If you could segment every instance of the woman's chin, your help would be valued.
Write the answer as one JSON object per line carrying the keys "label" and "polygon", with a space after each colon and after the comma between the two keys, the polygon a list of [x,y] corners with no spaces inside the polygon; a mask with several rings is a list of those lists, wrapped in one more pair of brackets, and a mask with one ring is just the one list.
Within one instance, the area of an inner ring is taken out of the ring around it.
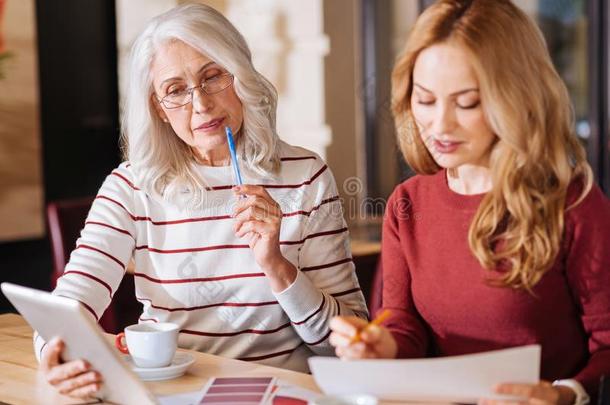
{"label": "woman's chin", "polygon": [[436,158],[434,159],[437,165],[444,169],[450,170],[458,168],[460,166],[465,163],[460,159],[450,158],[440,157],[442,158]]}
{"label": "woman's chin", "polygon": [[193,133],[193,138],[189,145],[194,148],[201,150],[213,150],[219,147],[226,146],[227,142],[225,132],[216,131],[212,133],[202,133],[198,131]]}

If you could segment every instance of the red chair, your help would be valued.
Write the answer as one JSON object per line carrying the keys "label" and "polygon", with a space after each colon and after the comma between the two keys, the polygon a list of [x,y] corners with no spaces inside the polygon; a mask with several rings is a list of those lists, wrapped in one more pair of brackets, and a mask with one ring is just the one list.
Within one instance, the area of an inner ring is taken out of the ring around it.
{"label": "red chair", "polygon": [[[51,278],[51,284],[54,288],[58,278],[62,276],[67,263],[85,222],[88,213],[94,199],[93,197],[82,198],[50,202],[47,207],[47,216],[54,268]],[[141,305],[135,298],[134,278],[132,274],[126,273],[109,306],[99,321],[100,326],[107,332],[115,334],[123,330],[125,326],[139,322],[138,318],[142,311]]]}

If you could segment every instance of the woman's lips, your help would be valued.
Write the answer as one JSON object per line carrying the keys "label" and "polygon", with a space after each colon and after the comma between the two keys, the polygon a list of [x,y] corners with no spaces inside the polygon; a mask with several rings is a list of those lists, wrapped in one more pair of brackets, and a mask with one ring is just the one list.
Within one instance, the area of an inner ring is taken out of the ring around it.
{"label": "woman's lips", "polygon": [[445,141],[434,140],[433,144],[436,151],[443,154],[447,153],[451,153],[457,150],[458,147],[460,146],[461,142]]}
{"label": "woman's lips", "polygon": [[200,126],[195,129],[197,131],[202,131],[206,132],[213,131],[217,130],[223,123],[225,119],[224,117],[212,120]]}

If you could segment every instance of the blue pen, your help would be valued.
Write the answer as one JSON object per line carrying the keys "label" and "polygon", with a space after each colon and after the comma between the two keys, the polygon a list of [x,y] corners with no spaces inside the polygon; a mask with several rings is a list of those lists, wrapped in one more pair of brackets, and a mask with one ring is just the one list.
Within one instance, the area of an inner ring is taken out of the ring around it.
{"label": "blue pen", "polygon": [[235,145],[231,128],[227,126],[225,129],[226,134],[230,152],[235,178],[237,185],[242,185],[243,183],[241,176],[238,162],[237,158]]}

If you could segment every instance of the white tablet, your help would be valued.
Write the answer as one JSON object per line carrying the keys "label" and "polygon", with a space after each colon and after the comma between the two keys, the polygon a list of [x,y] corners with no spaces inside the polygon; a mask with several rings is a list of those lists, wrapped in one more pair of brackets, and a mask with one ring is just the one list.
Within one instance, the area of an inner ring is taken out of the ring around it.
{"label": "white tablet", "polygon": [[55,296],[47,292],[20,286],[5,282],[0,285],[2,291],[34,330],[46,341],[56,336],[60,337],[65,343],[66,348],[62,356],[64,360],[85,359],[103,376],[103,382],[102,389],[97,396],[105,401],[120,404],[157,404],[155,397],[126,365],[112,346],[105,338],[101,329],[78,301],[62,297]]}

